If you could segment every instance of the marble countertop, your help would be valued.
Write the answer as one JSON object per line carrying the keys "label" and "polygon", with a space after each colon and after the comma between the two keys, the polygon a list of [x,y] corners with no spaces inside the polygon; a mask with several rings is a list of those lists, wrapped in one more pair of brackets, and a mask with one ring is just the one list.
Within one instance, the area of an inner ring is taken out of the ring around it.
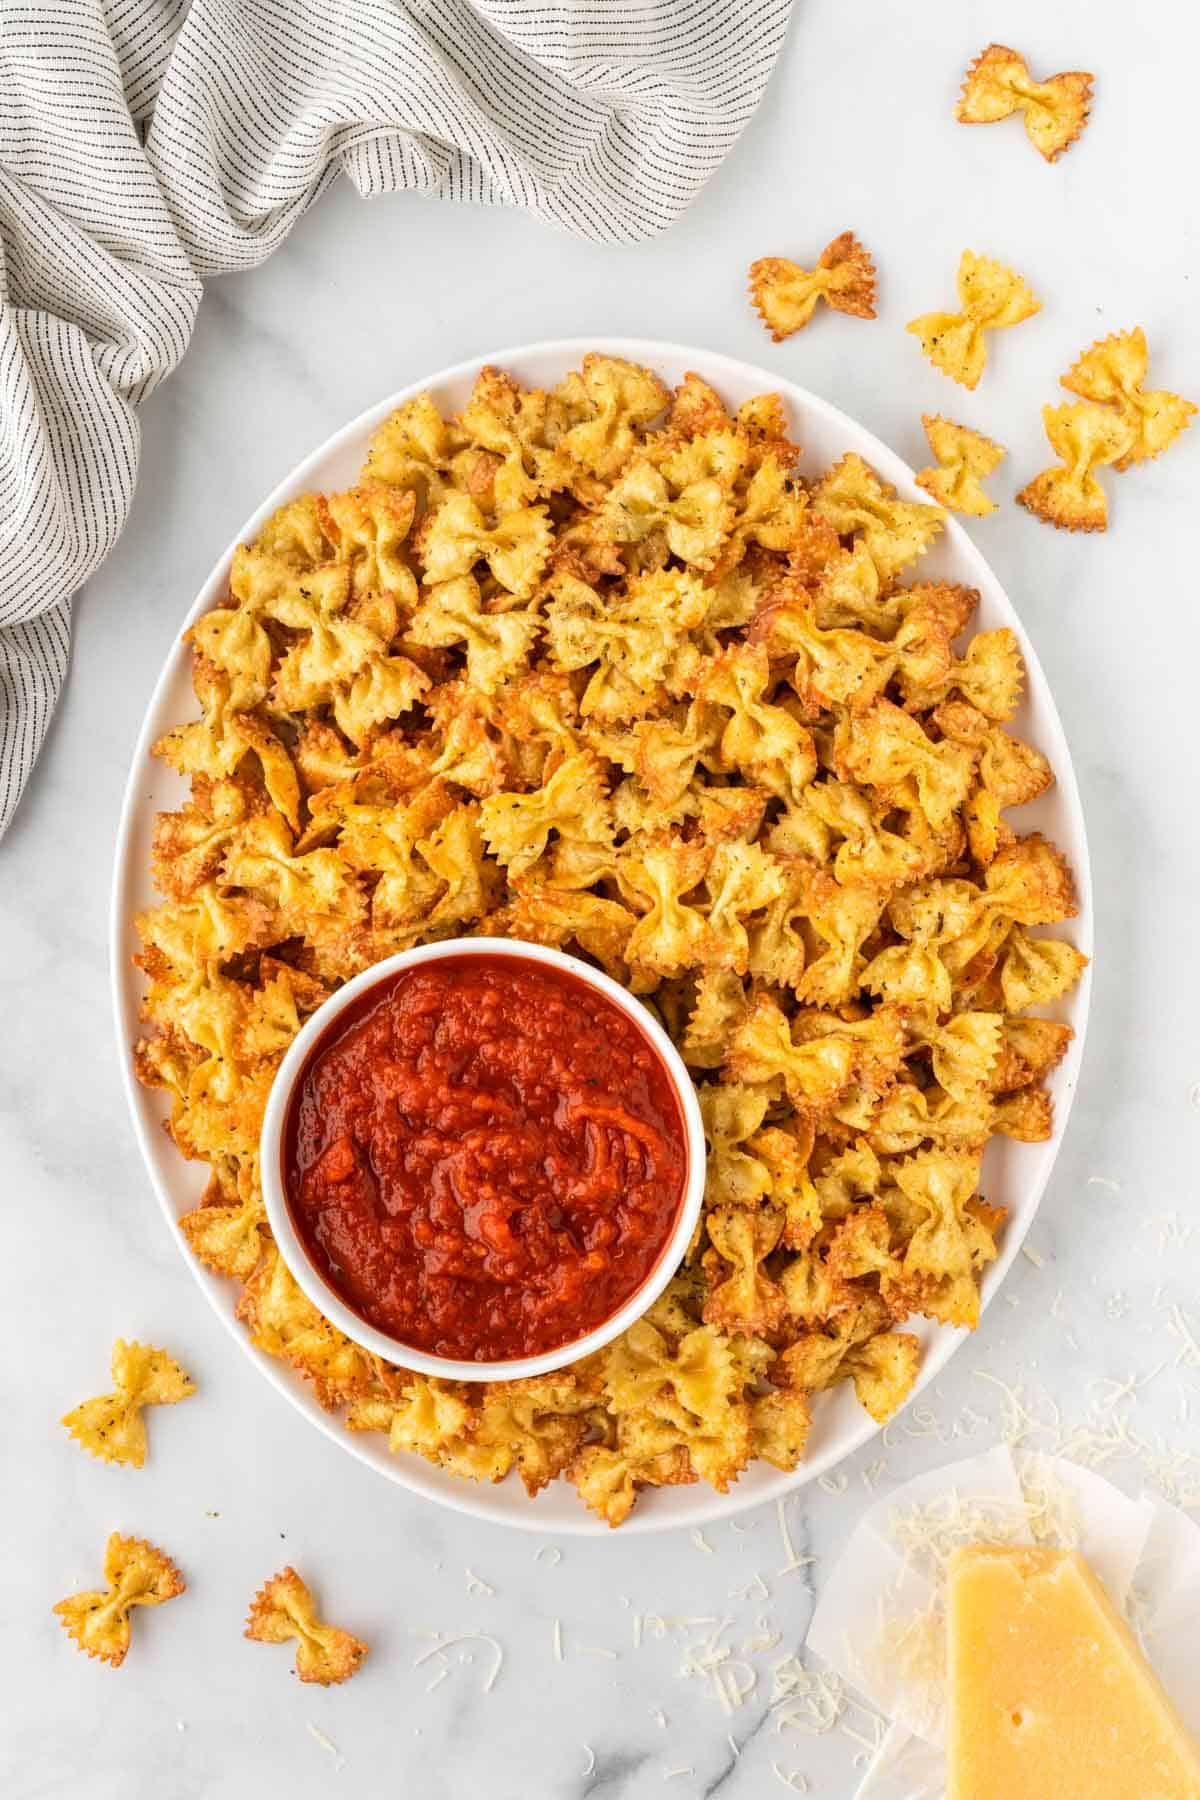
{"label": "marble countertop", "polygon": [[[1061,371],[1092,338],[1138,321],[1148,329],[1156,383],[1200,390],[1194,291],[1200,248],[1177,191],[1194,149],[1191,74],[1200,28],[1186,9],[1144,9],[1134,29],[1116,0],[1009,1],[1002,29],[1044,71],[1085,61],[1099,76],[1093,123],[1058,167],[1044,166],[1015,124],[966,133],[948,117],[960,72],[998,26],[984,8],[941,0],[913,9],[799,0],[791,36],[760,116],[688,216],[660,242],[615,250],[565,240],[519,216],[333,190],[261,271],[211,283],[186,363],[145,408],[142,474],[129,530],[80,601],[69,685],[40,765],[0,858],[0,1164],[6,1231],[0,1274],[5,1339],[0,1784],[9,1800],[237,1800],[402,1794],[425,1800],[749,1800],[789,1791],[848,1798],[874,1727],[856,1708],[828,1732],[803,1730],[805,1707],[772,1708],[772,1669],[800,1645],[823,1570],[865,1502],[917,1471],[996,1441],[1010,1403],[993,1378],[1020,1385],[1046,1444],[1078,1427],[1131,1491],[1149,1478],[1200,1506],[1200,1061],[1194,710],[1187,673],[1198,657],[1193,540],[1200,430],[1156,465],[1118,479],[1109,535],[1078,539],[1043,528],[1010,499],[1046,458],[1038,416]],[[1010,447],[993,485],[1004,510],[975,529],[1041,653],[1073,746],[1092,838],[1099,955],[1083,1087],[1031,1242],[979,1330],[922,1405],[785,1512],[793,1560],[772,1507],[703,1533],[543,1545],[424,1505],[339,1453],[258,1378],[208,1308],[159,1217],[124,1109],[105,969],[112,844],[130,751],[154,679],[198,584],[246,514],[307,450],[384,392],[497,345],[586,333],[657,335],[755,360],[826,395],[914,462],[925,459],[919,414],[942,409]],[[966,243],[1014,263],[1044,300],[1043,313],[1002,340],[976,394],[953,388],[923,361],[903,322],[950,299],[956,259]],[[201,1384],[188,1405],[153,1416],[151,1460],[141,1473],[99,1466],[78,1452],[56,1419],[104,1383],[109,1345],[121,1333],[168,1345]],[[186,1599],[138,1617],[130,1661],[114,1673],[75,1654],[49,1607],[98,1575],[104,1536],[115,1527],[152,1537],[179,1558],[190,1583]],[[808,254],[849,226],[874,250],[882,278],[879,322],[824,316],[785,346],[771,346],[744,298],[745,267],[762,253]],[[259,1582],[287,1560],[311,1574],[329,1614],[372,1642],[371,1660],[344,1690],[304,1689],[290,1674],[290,1651],[245,1643],[240,1626]],[[709,1618],[748,1666],[755,1686],[728,1711],[704,1675],[680,1671]]]}

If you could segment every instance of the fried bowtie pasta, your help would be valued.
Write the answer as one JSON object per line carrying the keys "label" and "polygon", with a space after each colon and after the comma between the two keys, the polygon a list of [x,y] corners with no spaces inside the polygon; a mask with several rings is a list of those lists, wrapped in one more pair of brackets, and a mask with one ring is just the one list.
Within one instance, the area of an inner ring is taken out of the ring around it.
{"label": "fried bowtie pasta", "polygon": [[244,1635],[254,1641],[276,1644],[296,1639],[295,1671],[301,1681],[326,1686],[342,1683],[356,1671],[368,1653],[368,1646],[345,1630],[328,1625],[318,1618],[309,1588],[290,1565],[268,1580],[252,1602]]}
{"label": "fried bowtie pasta", "polygon": [[141,1410],[148,1405],[174,1404],[196,1391],[193,1383],[180,1366],[162,1350],[119,1339],[114,1344],[110,1361],[115,1392],[88,1400],[63,1417],[61,1422],[88,1453],[106,1461],[142,1467],[146,1457],[146,1429]]}
{"label": "fried bowtie pasta", "polygon": [[1197,407],[1169,390],[1145,390],[1149,353],[1144,331],[1139,327],[1095,342],[1061,378],[1062,387],[1081,397],[1081,404],[1042,408],[1047,437],[1062,462],[1036,475],[1016,498],[1044,521],[1069,530],[1106,530],[1108,521],[1108,498],[1093,469],[1110,465],[1118,472],[1162,454],[1189,425]]}
{"label": "fried bowtie pasta", "polygon": [[1024,279],[997,261],[968,250],[962,253],[956,279],[960,312],[932,312],[912,320],[905,329],[917,336],[925,355],[949,378],[972,390],[977,386],[987,362],[986,331],[1011,328],[1039,311],[1040,303]]}
{"label": "fried bowtie pasta", "polygon": [[927,438],[939,466],[921,469],[914,479],[937,502],[948,509],[971,516],[984,517],[998,509],[982,485],[983,478],[996,468],[1006,453],[1003,448],[985,436],[938,415],[924,414],[922,420]]}
{"label": "fried bowtie pasta", "polygon": [[999,44],[992,44],[976,59],[967,72],[954,116],[963,124],[984,124],[999,121],[1021,111],[1028,138],[1045,160],[1053,161],[1075,141],[1087,121],[1094,77],[1089,72],[1073,71],[1058,74],[1043,82],[1034,82],[1022,55]]}
{"label": "fried bowtie pasta", "polygon": [[876,280],[873,258],[853,233],[842,232],[825,247],[811,272],[788,258],[770,257],[755,260],[748,273],[752,303],[775,341],[780,342],[809,323],[821,299],[836,311],[873,320]]}
{"label": "fried bowtie pasta", "polygon": [[147,1541],[124,1537],[114,1531],[107,1540],[103,1570],[107,1589],[76,1593],[57,1603],[53,1610],[75,1643],[89,1655],[117,1667],[123,1662],[131,1643],[131,1610],[138,1605],[156,1606],[185,1591],[185,1583],[177,1567],[165,1554]]}
{"label": "fried bowtie pasta", "polygon": [[[242,1286],[237,1312],[258,1347],[298,1369],[347,1425],[469,1480],[520,1479],[531,1496],[562,1476],[605,1521],[619,1525],[643,1488],[706,1481],[723,1491],[755,1457],[789,1470],[802,1458],[814,1395],[845,1382],[879,1421],[910,1392],[920,1355],[911,1316],[971,1326],[1004,1217],[978,1194],[980,1156],[993,1133],[1036,1142],[1052,1131],[1045,1079],[1067,1047],[1069,1028],[1019,1015],[1068,991],[1085,959],[1042,930],[1074,915],[1071,876],[1053,846],[1007,822],[1053,780],[1046,759],[1007,729],[1021,696],[1022,658],[1009,630],[965,636],[978,596],[942,582],[901,582],[943,527],[939,507],[903,500],[857,455],[803,481],[779,397],[761,395],[733,413],[693,374],[672,395],[650,371],[594,355],[550,392],[485,368],[460,416],[443,420],[429,396],[407,403],[376,432],[358,488],[289,502],[233,560],[228,598],[190,631],[201,718],[168,734],[159,751],[191,776],[191,798],[156,822],[152,866],[164,902],[139,916],[148,1031],[134,1051],[139,1077],[168,1093],[173,1141],[212,1170],[204,1201],[180,1222],[195,1255]],[[645,1318],[598,1356],[537,1380],[472,1385],[427,1378],[378,1361],[333,1329],[292,1280],[265,1223],[257,1160],[261,1115],[275,1070],[301,1023],[338,984],[398,949],[470,933],[510,935],[583,955],[637,992],[676,1041],[697,1083],[710,1149],[704,1220],[684,1264]]]}

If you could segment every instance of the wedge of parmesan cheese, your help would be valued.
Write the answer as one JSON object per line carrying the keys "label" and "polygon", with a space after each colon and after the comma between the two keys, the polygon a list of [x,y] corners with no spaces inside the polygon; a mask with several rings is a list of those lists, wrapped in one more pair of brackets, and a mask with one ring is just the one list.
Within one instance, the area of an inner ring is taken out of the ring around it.
{"label": "wedge of parmesan cheese", "polygon": [[949,1562],[947,1592],[948,1661],[947,1800],[1161,1800],[1200,1800],[1200,1752],[1100,1581],[1078,1551],[1030,1547],[973,1545],[955,1550]]}

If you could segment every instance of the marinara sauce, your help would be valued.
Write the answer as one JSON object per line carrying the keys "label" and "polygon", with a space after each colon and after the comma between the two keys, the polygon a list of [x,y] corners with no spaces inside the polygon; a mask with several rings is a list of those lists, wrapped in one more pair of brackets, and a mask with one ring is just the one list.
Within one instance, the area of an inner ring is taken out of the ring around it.
{"label": "marinara sauce", "polygon": [[283,1179],[294,1223],[317,1267],[342,1299],[378,1330],[427,1353],[483,1362],[502,1361],[563,1347],[604,1323],[649,1277],[674,1227],[686,1186],[688,1153],[682,1110],[668,1070],[644,1033],[618,1006],[575,976],[533,962],[480,953],[433,960],[384,979],[338,1016],[314,1047],[293,1090],[283,1130]]}

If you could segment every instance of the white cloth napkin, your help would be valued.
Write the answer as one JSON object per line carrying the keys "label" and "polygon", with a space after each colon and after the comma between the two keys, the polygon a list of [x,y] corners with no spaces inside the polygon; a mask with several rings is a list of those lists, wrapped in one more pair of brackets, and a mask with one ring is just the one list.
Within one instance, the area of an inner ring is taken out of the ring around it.
{"label": "white cloth napkin", "polygon": [[62,687],[68,658],[71,596],[107,556],[126,520],[138,468],[138,403],[176,366],[188,344],[206,275],[256,266],[282,241],[299,215],[344,171],[363,195],[409,189],[450,199],[523,207],[557,226],[600,241],[636,241],[669,226],[720,162],[757,106],[782,40],[792,0],[190,0],[0,0],[0,834],[10,820]]}

